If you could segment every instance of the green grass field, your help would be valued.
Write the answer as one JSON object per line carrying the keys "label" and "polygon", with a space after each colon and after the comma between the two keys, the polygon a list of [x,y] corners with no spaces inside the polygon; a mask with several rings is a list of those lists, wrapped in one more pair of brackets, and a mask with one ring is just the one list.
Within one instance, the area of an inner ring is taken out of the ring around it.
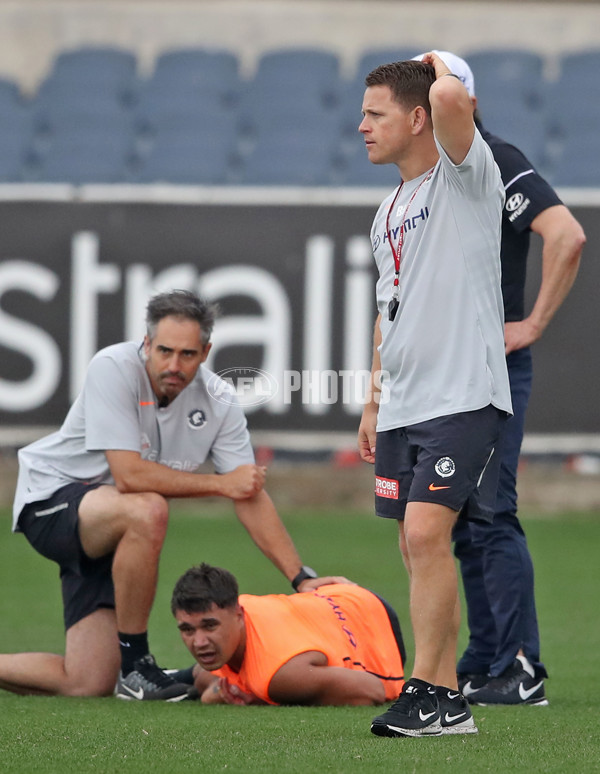
{"label": "green grass field", "polygon": [[[542,639],[542,655],[552,677],[546,684],[550,707],[473,708],[480,733],[472,737],[420,739],[381,739],[368,732],[373,708],[204,707],[197,702],[177,705],[120,702],[114,699],[76,699],[19,697],[0,691],[0,772],[170,772],[335,772],[339,773],[370,772],[600,772],[599,616],[600,570],[597,553],[600,542],[600,516],[590,513],[561,513],[543,517],[533,513],[523,516],[536,566],[537,597]],[[203,560],[226,567],[237,575],[242,590],[250,593],[289,592],[288,584],[254,547],[231,512],[211,505],[196,509],[190,504],[174,511],[162,559],[158,594],[150,626],[150,644],[161,666],[187,666],[191,661],[180,640],[169,611],[170,590],[182,571]],[[408,617],[406,580],[396,544],[396,527],[367,513],[366,512],[299,510],[282,514],[305,560],[323,573],[344,574],[385,596],[398,610],[410,656],[412,639]],[[63,640],[57,567],[35,554],[21,535],[11,536],[8,511],[0,514],[0,577],[3,585],[0,606],[0,650],[62,650]]]}

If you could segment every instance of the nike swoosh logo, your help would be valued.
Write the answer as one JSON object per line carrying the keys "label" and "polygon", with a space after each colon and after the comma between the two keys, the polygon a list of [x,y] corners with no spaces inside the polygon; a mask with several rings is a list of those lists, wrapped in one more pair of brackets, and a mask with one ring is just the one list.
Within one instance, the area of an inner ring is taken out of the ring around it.
{"label": "nike swoosh logo", "polygon": [[144,696],[144,692],[143,688],[138,688],[140,689],[135,690],[131,688],[126,685],[122,685],[122,689],[124,689],[128,692],[135,698],[139,700],[143,700]]}
{"label": "nike swoosh logo", "polygon": [[477,689],[473,689],[471,686],[471,681],[468,681],[465,685],[462,690],[463,696],[467,697],[468,696],[473,694],[476,693]]}
{"label": "nike swoosh logo", "polygon": [[450,715],[447,712],[444,719],[446,723],[451,723],[457,720],[462,717],[466,716],[467,714],[466,712],[462,712],[455,715]]}
{"label": "nike swoosh logo", "polygon": [[430,718],[437,714],[436,711],[434,711],[429,713],[425,713],[424,714],[422,710],[419,710],[419,716],[421,720],[421,721],[425,721]]}
{"label": "nike swoosh logo", "polygon": [[461,695],[458,693],[454,693],[448,692],[447,697],[449,700],[453,700],[459,697]]}
{"label": "nike swoosh logo", "polygon": [[519,694],[522,700],[525,701],[529,698],[543,685],[543,681],[541,681],[536,685],[529,689],[525,689],[522,682],[519,685]]}
{"label": "nike swoosh logo", "polygon": [[428,487],[430,491],[436,491],[451,488],[448,484],[448,486],[437,486],[432,483],[430,483],[429,487]]}

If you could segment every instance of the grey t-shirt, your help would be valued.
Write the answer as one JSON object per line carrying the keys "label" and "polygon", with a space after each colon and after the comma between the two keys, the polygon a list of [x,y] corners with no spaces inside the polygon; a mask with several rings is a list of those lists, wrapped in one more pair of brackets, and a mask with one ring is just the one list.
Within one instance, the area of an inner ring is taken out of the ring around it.
{"label": "grey t-shirt", "polygon": [[255,462],[245,416],[228,384],[201,364],[193,380],[168,407],[159,407],[145,368],[141,344],[134,342],[123,342],[106,348],[97,353],[89,364],[83,389],[73,404],[60,430],[19,450],[19,475],[13,510],[13,530],[24,504],[46,499],[62,486],[75,482],[114,484],[104,450],[125,450],[139,452],[143,458],[163,464],[175,470],[194,472],[210,457],[217,473],[227,473],[240,465]]}
{"label": "grey t-shirt", "polygon": [[[491,403],[503,411],[512,412],[504,348],[500,258],[501,219],[504,194],[499,171],[488,146],[476,129],[473,143],[463,163],[454,165],[436,139],[440,157],[428,180],[426,174],[405,184],[393,207],[389,220],[392,243],[396,249],[403,216],[405,233],[401,256],[399,309],[393,322],[388,319],[388,304],[393,294],[394,262],[386,231],[386,219],[396,191],[386,198],[376,214],[371,233],[372,246],[380,277],[377,283],[377,303],[381,318],[382,343],[380,349],[382,371],[390,374],[384,382],[377,426],[378,431],[402,427],[438,417],[482,408]],[[406,207],[417,190],[407,211]]]}

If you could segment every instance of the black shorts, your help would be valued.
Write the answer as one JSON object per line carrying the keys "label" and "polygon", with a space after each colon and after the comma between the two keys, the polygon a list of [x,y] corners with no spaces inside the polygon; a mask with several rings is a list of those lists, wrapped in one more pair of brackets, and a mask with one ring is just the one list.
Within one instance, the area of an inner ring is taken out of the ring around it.
{"label": "black shorts", "polygon": [[19,528],[25,535],[30,544],[43,556],[57,562],[60,567],[65,626],[66,630],[85,617],[100,608],[115,608],[112,578],[112,554],[96,559],[91,559],[84,553],[79,536],[78,507],[84,495],[99,485],[73,483],[62,487],[47,500],[28,504],[22,509],[19,519]]}
{"label": "black shorts", "polygon": [[402,428],[377,433],[375,471],[375,508],[378,516],[403,520],[407,502],[429,502],[443,505],[459,512],[462,518],[489,522],[493,520],[500,463],[500,456],[495,449],[506,414],[490,404],[483,409],[444,416]]}

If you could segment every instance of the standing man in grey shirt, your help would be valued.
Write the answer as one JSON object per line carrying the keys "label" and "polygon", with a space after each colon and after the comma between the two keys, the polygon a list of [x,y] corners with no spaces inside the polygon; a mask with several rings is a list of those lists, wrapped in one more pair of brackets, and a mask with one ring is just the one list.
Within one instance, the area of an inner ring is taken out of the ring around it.
{"label": "standing man in grey shirt", "polygon": [[[421,736],[478,732],[468,705],[457,689],[455,664],[459,617],[458,584],[451,546],[451,533],[457,518],[491,520],[498,472],[494,451],[503,421],[512,411],[504,350],[502,297],[500,283],[500,227],[504,194],[498,169],[475,124],[467,89],[435,53],[428,53],[421,62],[399,62],[381,66],[367,76],[361,130],[371,163],[397,165],[403,182],[379,207],[370,236],[379,273],[371,400],[365,406],[359,430],[359,446],[363,460],[375,464],[376,514],[399,521],[401,551],[409,574],[411,617],[415,642],[414,669],[398,700],[372,723],[371,731],[378,736]],[[382,391],[376,391],[383,374]]]}
{"label": "standing man in grey shirt", "polygon": [[[37,551],[60,564],[66,635],[65,657],[47,653],[0,654],[0,687],[21,694],[96,696],[113,693],[124,699],[177,701],[188,698],[189,685],[178,683],[157,666],[149,651],[147,625],[156,590],[159,559],[169,519],[168,498],[218,496],[232,499],[237,516],[259,548],[291,582],[296,591],[310,589],[337,579],[319,577],[303,564],[264,487],[266,469],[255,464],[244,413],[226,384],[204,366],[209,350],[216,309],[188,291],[174,291],[152,297],[147,308],[147,334],[143,343],[125,342],[102,349],[90,362],[83,389],[71,408],[60,430],[19,451],[19,475],[13,510],[13,531],[22,531]],[[197,473],[207,458],[212,460],[216,474]]]}

